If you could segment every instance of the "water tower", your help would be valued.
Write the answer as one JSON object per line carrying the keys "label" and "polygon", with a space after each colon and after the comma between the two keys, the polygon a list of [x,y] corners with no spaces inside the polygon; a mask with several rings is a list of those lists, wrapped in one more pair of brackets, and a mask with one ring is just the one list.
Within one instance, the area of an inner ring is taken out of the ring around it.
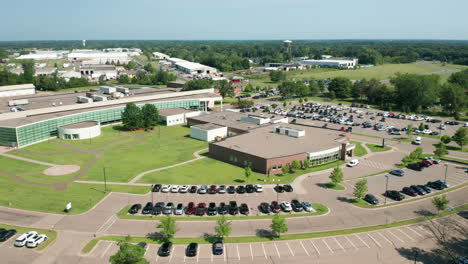
{"label": "water tower", "polygon": [[292,58],[291,48],[292,42],[291,40],[284,40],[283,43],[285,47],[288,58],[288,60],[291,60]]}

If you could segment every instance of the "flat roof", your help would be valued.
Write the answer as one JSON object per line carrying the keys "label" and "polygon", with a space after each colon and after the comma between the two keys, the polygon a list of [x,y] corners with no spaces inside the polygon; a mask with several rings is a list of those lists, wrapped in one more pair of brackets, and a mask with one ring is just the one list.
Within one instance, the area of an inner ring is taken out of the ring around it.
{"label": "flat roof", "polygon": [[0,91],[10,91],[14,90],[31,89],[35,89],[35,86],[32,84],[17,84],[19,85],[14,85],[0,86]]}
{"label": "flat roof", "polygon": [[240,121],[240,117],[245,113],[240,113],[228,111],[222,112],[214,112],[204,113],[198,116],[188,118],[189,119],[206,123],[210,123],[231,128],[242,130],[248,130],[256,128],[260,126],[250,122]]}
{"label": "flat roof", "polygon": [[95,121],[82,121],[84,122],[80,122],[63,126],[60,127],[63,128],[68,129],[79,128],[86,128],[95,126],[99,124],[99,122]]}
{"label": "flat roof", "polygon": [[227,126],[223,126],[210,123],[205,123],[207,124],[202,124],[191,126],[194,127],[198,128],[202,130],[207,130],[205,131],[221,128],[225,127]]}
{"label": "flat roof", "polygon": [[169,108],[167,109],[163,109],[159,110],[159,115],[162,116],[169,116],[181,114],[195,112],[197,111],[195,110],[180,108]]}
{"label": "flat roof", "polygon": [[297,138],[273,132],[276,127],[280,127],[282,124],[274,124],[268,126],[260,127],[243,134],[227,138],[218,142],[212,143],[220,146],[267,159],[293,155],[302,153],[324,151],[335,147],[339,147],[341,143],[337,141],[343,139],[343,132],[327,129],[297,125],[295,124],[289,124],[286,126],[296,129],[301,129],[305,130],[305,136]]}

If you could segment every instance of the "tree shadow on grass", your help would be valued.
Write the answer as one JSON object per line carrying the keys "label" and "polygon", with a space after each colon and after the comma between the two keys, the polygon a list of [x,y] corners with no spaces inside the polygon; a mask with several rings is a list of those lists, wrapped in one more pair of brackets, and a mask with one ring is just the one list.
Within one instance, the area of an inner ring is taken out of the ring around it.
{"label": "tree shadow on grass", "polygon": [[434,213],[430,211],[425,209],[420,209],[422,210],[417,210],[413,212],[417,214],[418,214],[418,215],[427,217],[428,216],[433,216],[434,214]]}
{"label": "tree shadow on grass", "polygon": [[158,232],[151,232],[146,235],[147,238],[158,243],[162,243],[166,241],[166,237],[162,234]]}
{"label": "tree shadow on grass", "polygon": [[116,126],[112,126],[112,130],[118,131],[121,132],[126,132],[130,131],[128,130],[122,125],[114,125]]}
{"label": "tree shadow on grass", "polygon": [[204,233],[203,236],[203,237],[205,240],[207,242],[211,244],[216,242],[220,240],[221,240],[217,235],[213,234]]}
{"label": "tree shadow on grass", "polygon": [[317,183],[316,185],[319,187],[326,189],[329,189],[334,187],[335,186],[331,183]]}
{"label": "tree shadow on grass", "polygon": [[245,181],[246,180],[239,179],[235,179],[234,182],[239,183],[244,183]]}
{"label": "tree shadow on grass", "polygon": [[354,198],[342,197],[337,197],[337,200],[342,202],[351,203],[355,202],[355,199]]}
{"label": "tree shadow on grass", "polygon": [[270,230],[262,229],[257,229],[256,232],[256,236],[269,239],[269,240],[273,240],[276,237],[274,233],[273,234]]}

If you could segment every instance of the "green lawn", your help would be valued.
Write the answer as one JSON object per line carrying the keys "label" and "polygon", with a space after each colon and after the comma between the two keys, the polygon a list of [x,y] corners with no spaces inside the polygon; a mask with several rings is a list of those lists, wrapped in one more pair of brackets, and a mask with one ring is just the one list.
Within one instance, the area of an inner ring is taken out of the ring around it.
{"label": "green lawn", "polygon": [[[60,154],[60,153],[56,154],[46,155],[31,153],[14,153],[16,152],[9,153],[14,155],[28,158],[40,161],[63,165],[78,165],[82,167],[86,165],[88,161],[92,159],[94,155],[88,153],[78,152],[73,152],[75,150],[69,149],[66,150],[73,153]],[[29,151],[28,149],[29,147],[20,150]],[[44,142],[39,144],[49,144]]]}
{"label": "green lawn", "polygon": [[[55,231],[42,229],[27,227],[16,226],[0,223],[0,228],[9,229],[15,229],[19,235],[20,234],[25,233],[31,231],[36,231],[40,234],[45,234],[48,238],[45,242],[41,243],[36,249],[40,251],[44,249],[53,242],[54,242],[57,236],[57,232]],[[14,241],[10,240],[9,243],[13,242]],[[4,241],[2,244],[5,243]]]}
{"label": "green lawn", "polygon": [[41,164],[32,163],[3,156],[0,156],[0,170],[15,174],[30,173],[41,172],[46,169],[48,168],[48,166],[40,165]]}
{"label": "green lawn", "polygon": [[357,141],[351,141],[352,144],[355,144],[355,150],[354,155],[359,157],[363,156],[367,154],[367,150],[363,147],[361,143]]}
{"label": "green lawn", "polygon": [[342,185],[338,183],[337,184],[331,183],[327,183],[326,186],[328,189],[335,190],[345,190],[345,187]]}
{"label": "green lawn", "polygon": [[107,133],[103,132],[100,136],[91,139],[77,140],[70,140],[54,139],[55,141],[69,145],[75,146],[81,148],[88,149],[92,149],[118,140],[127,141],[131,139],[131,138],[125,135],[121,135],[114,133]]}
{"label": "green lawn", "polygon": [[84,90],[97,89],[101,86],[100,85],[97,85],[93,86],[89,86],[81,87],[71,88],[63,89],[55,92],[72,92],[76,90],[80,90],[80,91]]}
{"label": "green lawn", "polygon": [[380,152],[387,151],[391,149],[392,148],[388,146],[382,147],[382,145],[378,144],[366,144],[367,147],[373,152]]}

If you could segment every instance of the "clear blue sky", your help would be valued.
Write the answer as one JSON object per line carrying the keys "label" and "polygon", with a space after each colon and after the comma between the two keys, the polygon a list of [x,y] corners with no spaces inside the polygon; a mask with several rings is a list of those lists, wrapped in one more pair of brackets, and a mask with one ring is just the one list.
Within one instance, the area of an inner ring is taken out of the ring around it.
{"label": "clear blue sky", "polygon": [[199,39],[463,39],[468,40],[468,0],[197,0],[80,0],[76,1],[64,0],[14,0],[2,2],[0,41],[15,40],[143,39],[180,39],[184,40]]}

